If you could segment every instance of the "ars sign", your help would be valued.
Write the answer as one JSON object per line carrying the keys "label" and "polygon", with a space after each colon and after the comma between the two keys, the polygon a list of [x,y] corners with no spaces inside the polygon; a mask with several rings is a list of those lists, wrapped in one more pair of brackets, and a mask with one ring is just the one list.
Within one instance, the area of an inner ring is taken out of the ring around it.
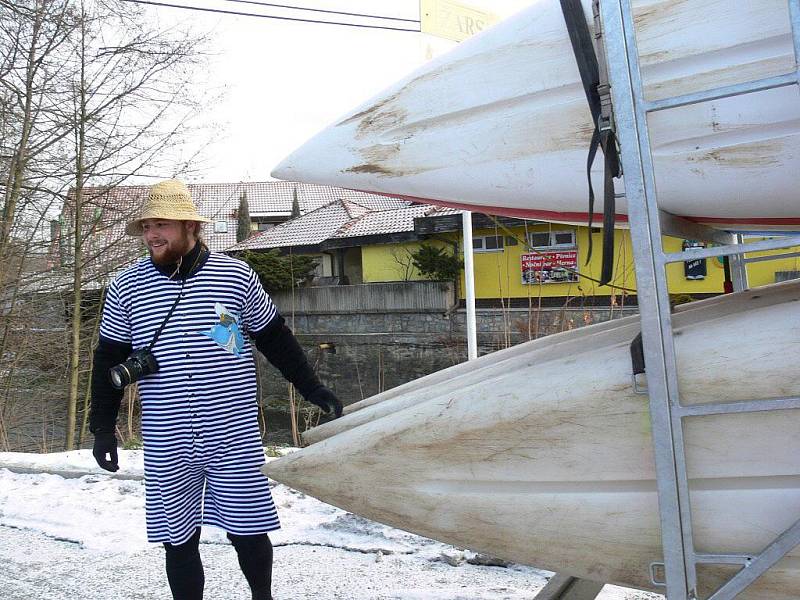
{"label": "ars sign", "polygon": [[456,41],[461,41],[487,28],[499,20],[495,15],[459,3],[451,0],[421,0],[420,5],[421,11],[421,29],[425,33]]}

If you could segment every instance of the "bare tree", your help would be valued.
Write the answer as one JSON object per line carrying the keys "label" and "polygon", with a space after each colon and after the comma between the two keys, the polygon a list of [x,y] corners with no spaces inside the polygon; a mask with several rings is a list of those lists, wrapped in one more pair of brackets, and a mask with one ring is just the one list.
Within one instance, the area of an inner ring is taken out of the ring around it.
{"label": "bare tree", "polygon": [[26,279],[25,275],[32,270],[31,262],[43,256],[44,240],[35,234],[53,211],[61,185],[49,173],[61,166],[60,146],[68,134],[68,129],[58,121],[57,109],[65,88],[61,75],[67,54],[67,46],[74,27],[66,0],[0,0],[0,143],[0,308],[0,374],[2,385],[0,400],[0,445],[8,447],[8,417],[15,412],[12,400],[24,390],[30,399],[36,395],[20,375],[32,378],[31,365],[47,363],[46,353],[38,352],[29,332],[32,318],[42,309],[40,292],[49,283],[43,278]]}
{"label": "bare tree", "polygon": [[5,174],[2,198],[2,217],[0,221],[0,256],[6,257],[14,226],[21,213],[20,203],[26,190],[30,192],[37,184],[30,184],[31,162],[44,157],[46,151],[59,144],[67,134],[65,128],[57,123],[53,109],[57,107],[61,92],[59,76],[64,63],[64,48],[74,29],[68,2],[64,0],[9,1],[0,0],[0,20],[3,63],[0,67],[2,87],[3,147],[1,157]]}
{"label": "bare tree", "polygon": [[[62,335],[49,331],[47,341],[52,353],[61,357],[61,381],[67,383],[65,447],[74,448],[80,397],[86,393],[91,367],[88,357],[95,340],[100,291],[113,272],[136,257],[140,249],[123,236],[120,224],[129,218],[132,206],[114,206],[108,191],[135,177],[166,177],[189,171],[195,155],[176,165],[177,148],[189,140],[199,100],[192,78],[204,59],[201,49],[208,39],[181,28],[159,29],[140,6],[117,0],[0,0],[0,174],[0,265],[0,447],[8,448],[8,416],[14,411],[10,399],[20,395],[19,375],[25,352],[33,352],[35,336],[22,335],[34,298],[61,298],[61,310],[70,316]],[[40,265],[33,270],[24,264],[29,257],[49,249],[50,272]],[[63,202],[62,219],[50,225],[59,247],[48,247],[49,239],[41,233]]]}
{"label": "bare tree", "polygon": [[105,253],[99,262],[95,257],[99,238],[93,235],[91,224],[87,229],[84,222],[96,205],[85,195],[91,181],[114,186],[131,177],[175,171],[164,163],[169,149],[180,141],[179,137],[197,108],[194,102],[187,100],[186,91],[191,89],[191,77],[200,55],[199,47],[205,40],[185,31],[164,31],[156,29],[142,18],[141,8],[116,0],[96,0],[89,9],[85,0],[77,0],[76,5],[78,25],[74,44],[75,68],[73,76],[72,111],[63,118],[70,124],[74,142],[73,186],[69,198],[73,220],[72,243],[72,302],[69,380],[65,447],[73,448],[82,370],[86,350],[82,342],[83,306],[83,285],[107,278],[109,266],[117,269],[121,264],[110,264]]}
{"label": "bare tree", "polygon": [[411,281],[413,272],[414,272],[413,253],[408,248],[402,247],[391,250],[391,256],[398,268],[397,272],[399,275],[402,281]]}

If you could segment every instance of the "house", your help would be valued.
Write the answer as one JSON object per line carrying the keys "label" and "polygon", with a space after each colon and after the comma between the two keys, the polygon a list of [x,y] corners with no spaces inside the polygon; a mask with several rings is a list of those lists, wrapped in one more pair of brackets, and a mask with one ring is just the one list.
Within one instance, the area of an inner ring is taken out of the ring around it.
{"label": "house", "polygon": [[[227,184],[188,184],[201,214],[212,221],[204,227],[204,240],[213,251],[235,252],[274,249],[319,257],[317,283],[373,283],[422,280],[423,276],[413,266],[412,255],[424,243],[444,247],[461,256],[462,212],[380,195],[326,186],[280,181]],[[635,278],[630,237],[626,229],[615,231],[615,276],[610,286],[599,286],[602,235],[585,227],[491,217],[473,214],[473,245],[477,304],[489,306],[530,305],[532,301],[557,303],[577,297],[586,302],[611,305],[635,299]],[[109,276],[144,253],[140,240],[123,235],[125,224],[135,216],[150,186],[123,186],[112,188],[85,188],[81,223],[85,238],[83,249],[85,280],[92,285],[102,286]],[[698,298],[723,292],[725,267],[717,258],[667,266],[671,291]],[[53,264],[66,266],[71,262],[75,194],[71,192],[58,221],[51,223]],[[751,263],[747,265],[751,287],[798,276],[799,259],[795,257],[776,261]],[[242,200],[247,201],[252,237],[237,243],[238,212]],[[667,253],[694,246],[692,241],[664,237]],[[463,274],[459,293],[464,297]]]}
{"label": "house", "polygon": [[[203,239],[212,251],[223,251],[236,244],[239,210],[243,198],[247,202],[251,232],[265,231],[294,217],[299,217],[338,200],[352,201],[370,207],[379,207],[396,201],[382,196],[327,186],[279,181],[209,184],[187,184],[200,213],[212,222],[204,226]],[[104,282],[117,271],[145,253],[140,240],[125,235],[125,226],[138,212],[149,191],[149,185],[134,186],[92,187],[83,189],[81,219],[84,243],[82,247],[83,263],[86,282]],[[59,218],[51,222],[50,264],[52,268],[67,267],[72,263],[75,225],[75,192],[73,188],[69,193]]]}
{"label": "house", "polygon": [[[599,286],[602,254],[602,233],[584,226],[564,225],[502,217],[498,218],[475,213],[473,217],[473,258],[477,306],[502,307],[563,304],[577,299],[581,304],[615,306],[636,301],[636,285],[631,241],[628,230],[616,230],[614,278],[608,286]],[[323,275],[347,283],[380,283],[426,279],[413,267],[412,256],[423,243],[449,248],[457,257],[462,255],[462,211],[397,200],[372,209],[356,202],[337,200],[231,247],[228,251],[279,249],[285,253],[308,254],[320,257]],[[696,299],[722,293],[724,289],[725,269],[721,259],[703,259],[668,265],[671,292]],[[769,262],[755,262],[747,265],[751,288],[782,280],[798,273],[800,258],[791,257]],[[664,237],[667,253],[701,246],[690,240]],[[459,287],[462,301],[465,297],[463,271]]]}
{"label": "house", "polygon": [[[414,231],[415,219],[429,215],[459,213],[453,209],[436,207],[393,198],[377,196],[371,198],[347,199],[339,198],[313,211],[254,236],[227,249],[228,252],[256,251],[273,249],[316,257],[318,261],[317,273],[318,281],[357,284],[376,280],[374,270],[389,269],[389,280],[409,280],[411,273],[410,260],[406,252],[384,257],[380,251],[387,247],[399,249],[423,239]],[[393,276],[393,268],[402,265],[402,272]]]}

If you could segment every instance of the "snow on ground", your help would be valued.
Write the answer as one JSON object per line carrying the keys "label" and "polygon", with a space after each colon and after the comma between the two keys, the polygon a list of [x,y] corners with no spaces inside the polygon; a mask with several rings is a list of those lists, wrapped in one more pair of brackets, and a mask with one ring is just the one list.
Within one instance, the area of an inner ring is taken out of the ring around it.
{"label": "snow on ground", "polygon": [[[143,464],[141,451],[120,451],[120,472],[112,475],[98,468],[88,450],[44,455],[0,452],[0,599],[9,600],[98,600],[126,599],[169,600],[170,596],[163,571],[163,549],[145,541]],[[273,591],[276,600],[327,599],[358,600],[531,600],[552,574],[524,566],[483,566],[475,554],[379,524],[327,505],[278,483],[272,491],[282,522],[282,529],[270,535],[276,550]],[[201,541],[206,575],[206,599],[210,600],[249,599],[248,590],[236,562],[235,554],[221,531],[205,527]],[[660,596],[606,585],[600,600],[657,600]]]}

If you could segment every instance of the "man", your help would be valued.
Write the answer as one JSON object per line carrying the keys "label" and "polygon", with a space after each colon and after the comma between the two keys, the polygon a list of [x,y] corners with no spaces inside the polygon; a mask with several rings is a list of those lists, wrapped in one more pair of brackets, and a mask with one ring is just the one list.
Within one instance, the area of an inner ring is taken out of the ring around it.
{"label": "man", "polygon": [[254,600],[271,600],[272,547],[267,533],[280,527],[266,477],[258,470],[264,460],[257,418],[255,365],[248,333],[257,347],[306,398],[324,411],[340,417],[343,405],[316,377],[298,343],[247,263],[209,251],[199,239],[201,223],[209,221],[198,214],[186,185],[172,179],[152,186],[139,218],[128,224],[128,235],[141,235],[150,256],[124,271],[109,286],[103,310],[99,343],[95,351],[90,428],[95,437],[93,454],[101,467],[112,472],[118,469],[115,423],[125,384],[138,380],[142,411],[148,540],[165,545],[167,578],[175,600],[197,600],[203,597],[204,577],[199,551],[200,526],[204,524],[223,528],[234,547]]}

